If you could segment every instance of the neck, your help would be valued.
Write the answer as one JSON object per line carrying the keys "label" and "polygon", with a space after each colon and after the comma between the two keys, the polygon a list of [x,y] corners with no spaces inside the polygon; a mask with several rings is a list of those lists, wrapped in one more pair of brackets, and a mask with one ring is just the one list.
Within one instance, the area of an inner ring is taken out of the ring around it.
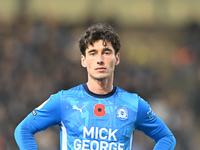
{"label": "neck", "polygon": [[97,94],[106,94],[112,91],[113,89],[113,78],[109,78],[111,79],[106,79],[96,80],[88,79],[87,85],[89,90],[94,93]]}

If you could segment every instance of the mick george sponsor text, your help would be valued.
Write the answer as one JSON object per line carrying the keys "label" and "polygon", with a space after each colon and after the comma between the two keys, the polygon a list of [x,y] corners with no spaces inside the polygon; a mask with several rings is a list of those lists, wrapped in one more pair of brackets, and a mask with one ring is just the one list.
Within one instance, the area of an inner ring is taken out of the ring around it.
{"label": "mick george sponsor text", "polygon": [[[118,143],[116,142],[117,140],[115,133],[119,130],[116,129],[114,130],[110,128],[109,129],[96,127],[91,127],[88,131],[87,127],[84,126],[83,129],[83,140],[77,139],[74,140],[74,149],[77,150],[123,150],[124,144],[122,143]],[[87,138],[89,139],[93,139],[91,140],[87,140]],[[100,141],[96,139],[101,139],[101,141]]]}

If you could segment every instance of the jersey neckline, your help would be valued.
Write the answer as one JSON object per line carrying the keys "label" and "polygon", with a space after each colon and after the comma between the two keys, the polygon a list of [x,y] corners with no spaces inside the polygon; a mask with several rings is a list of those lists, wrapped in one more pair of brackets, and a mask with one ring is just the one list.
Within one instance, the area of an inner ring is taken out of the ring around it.
{"label": "jersey neckline", "polygon": [[91,91],[89,89],[86,83],[84,84],[83,85],[83,86],[86,92],[90,95],[97,98],[107,98],[111,96],[115,93],[116,89],[116,87],[117,86],[113,85],[113,90],[110,92],[106,94],[98,94],[94,93]]}

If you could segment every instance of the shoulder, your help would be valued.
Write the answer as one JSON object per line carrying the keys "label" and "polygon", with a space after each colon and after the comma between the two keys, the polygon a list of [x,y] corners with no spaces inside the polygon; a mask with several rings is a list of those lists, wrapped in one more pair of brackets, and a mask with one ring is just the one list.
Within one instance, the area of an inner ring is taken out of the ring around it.
{"label": "shoulder", "polygon": [[82,84],[78,85],[69,89],[65,90],[62,90],[57,93],[59,95],[61,96],[59,97],[71,96],[76,95],[77,96],[82,93],[83,93],[84,89]]}
{"label": "shoulder", "polygon": [[134,100],[132,99],[137,100],[141,99],[140,96],[139,97],[137,93],[131,93],[125,90],[118,87],[117,86],[116,93],[118,96],[119,97],[126,97],[128,101],[129,100],[131,99]]}
{"label": "shoulder", "polygon": [[141,98],[137,93],[131,93],[125,90],[118,87],[117,86],[116,93],[117,99],[119,99],[120,103],[126,104],[127,106],[135,110],[136,111],[137,111],[139,102]]}
{"label": "shoulder", "polygon": [[61,90],[54,94],[50,95],[51,96],[36,109],[40,109],[44,107],[44,106],[47,107],[52,108],[57,107],[61,107],[62,103],[63,105],[63,100],[65,100],[71,97],[80,97],[77,95],[81,95],[79,94],[82,88],[82,85],[78,85],[78,86],[71,88],[67,90]]}

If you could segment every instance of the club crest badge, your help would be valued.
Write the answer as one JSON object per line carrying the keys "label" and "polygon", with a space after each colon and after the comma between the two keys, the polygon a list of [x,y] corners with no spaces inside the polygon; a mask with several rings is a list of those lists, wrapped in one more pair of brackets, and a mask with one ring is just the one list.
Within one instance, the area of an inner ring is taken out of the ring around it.
{"label": "club crest badge", "polygon": [[126,120],[128,117],[128,111],[125,107],[121,106],[117,108],[116,112],[116,116],[121,120]]}

